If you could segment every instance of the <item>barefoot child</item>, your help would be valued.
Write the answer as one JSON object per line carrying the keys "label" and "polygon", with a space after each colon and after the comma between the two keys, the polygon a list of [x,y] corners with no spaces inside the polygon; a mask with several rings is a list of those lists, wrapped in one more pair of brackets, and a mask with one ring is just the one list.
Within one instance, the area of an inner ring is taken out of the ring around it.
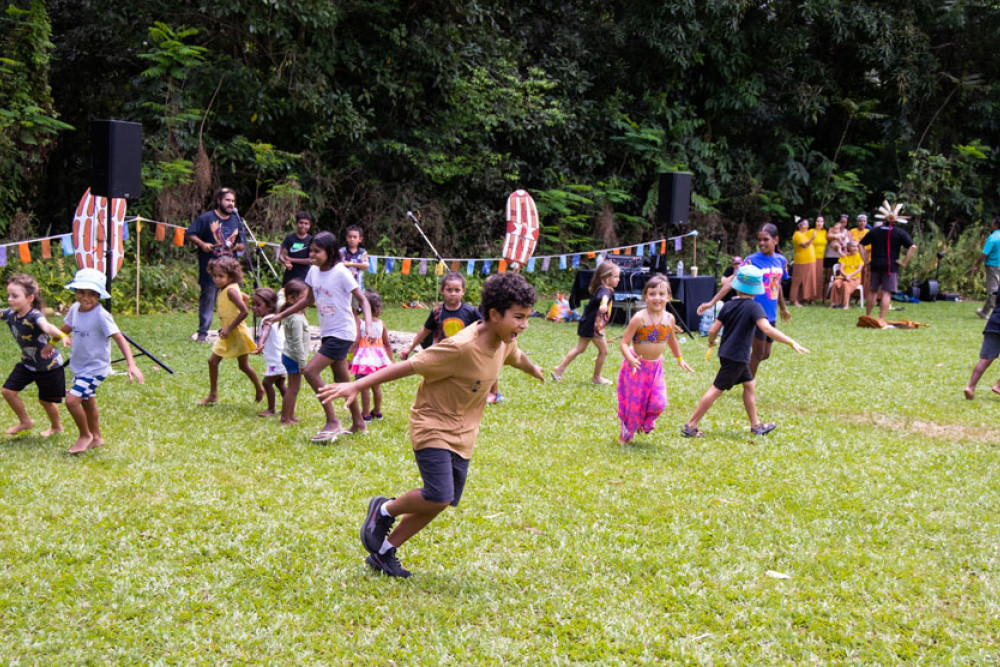
{"label": "barefoot child", "polygon": [[[280,424],[287,425],[295,424],[300,421],[294,414],[297,397],[301,384],[303,370],[306,366],[310,347],[310,335],[307,321],[304,314],[298,312],[287,316],[281,323],[285,338],[285,345],[281,357],[281,362],[287,373],[287,386],[283,396]],[[295,303],[305,295],[308,288],[302,280],[291,280],[284,285],[285,296],[288,303]]]}
{"label": "barefoot child", "polygon": [[[973,370],[969,383],[963,390],[965,398],[970,400],[974,399],[976,386],[981,377],[991,364],[1000,354],[1000,292],[996,292],[996,303],[983,331],[983,340],[978,361]],[[1000,380],[990,388],[996,394],[1000,394]]]}
{"label": "barefoot child", "polygon": [[688,372],[694,372],[682,357],[674,331],[674,317],[664,311],[671,299],[669,281],[663,274],[654,274],[647,282],[641,294],[647,306],[635,314],[627,326],[619,344],[624,359],[618,377],[618,414],[620,422],[620,443],[629,443],[638,431],[648,433],[653,430],[656,420],[666,407],[666,390],[663,372],[663,353],[668,346],[682,369]]}
{"label": "barefoot child", "polygon": [[286,393],[285,382],[286,370],[282,362],[285,340],[283,328],[280,323],[274,323],[266,317],[275,313],[277,308],[278,294],[271,288],[259,288],[253,291],[252,308],[257,317],[261,319],[259,340],[253,354],[263,354],[265,366],[264,379],[262,383],[267,401],[267,408],[257,415],[261,417],[275,416],[276,412],[276,388],[283,400]]}
{"label": "barefoot child", "polygon": [[[762,226],[757,235],[759,252],[747,256],[744,261],[744,265],[751,265],[761,270],[763,278],[763,291],[756,294],[755,299],[764,309],[769,324],[774,329],[779,311],[782,321],[789,322],[791,317],[786,305],[782,289],[782,282],[787,275],[787,259],[775,252],[779,241],[777,227],[769,222]],[[760,363],[769,358],[773,340],[760,329],[755,327],[749,366],[750,374],[755,377]],[[731,290],[731,286],[723,284],[718,293],[708,302],[699,306],[697,310],[699,315],[712,307]]]}
{"label": "barefoot child", "polygon": [[69,365],[74,377],[66,401],[67,407],[79,430],[79,437],[69,451],[73,455],[105,444],[100,432],[96,390],[111,372],[109,337],[114,340],[126,362],[129,383],[133,378],[144,385],[143,375],[133,360],[129,345],[115,323],[110,313],[102,307],[99,300],[111,298],[105,287],[105,274],[95,269],[86,268],[78,270],[73,281],[65,287],[75,291],[76,301],[67,312],[61,331],[73,334]]}
{"label": "barefoot child", "polygon": [[[383,310],[382,298],[377,292],[369,290],[364,293],[371,307],[373,328],[371,337],[366,336],[365,324],[358,320],[358,337],[352,349],[353,354],[350,370],[357,381],[392,364],[394,357],[387,329],[379,318]],[[382,392],[380,384],[371,387],[371,396],[366,388],[361,391],[363,419],[367,422],[374,420],[382,420]]]}
{"label": "barefoot child", "polygon": [[775,422],[761,423],[757,416],[754,377],[749,365],[751,357],[751,342],[757,329],[769,337],[790,345],[796,352],[808,354],[807,350],[771,325],[763,308],[753,297],[765,291],[762,270],[750,265],[743,265],[731,285],[738,295],[723,306],[709,332],[709,355],[721,328],[723,330],[722,339],[718,353],[721,367],[712,385],[701,399],[690,419],[680,430],[685,437],[700,437],[704,434],[698,428],[699,421],[711,407],[717,398],[737,384],[743,384],[743,401],[751,426],[751,432],[756,435],[764,435],[776,429]]}
{"label": "barefoot child", "polygon": [[47,321],[41,311],[43,304],[37,283],[34,278],[25,274],[19,274],[8,279],[7,288],[9,308],[4,310],[2,315],[21,351],[21,359],[15,366],[3,385],[3,396],[18,418],[18,423],[7,429],[6,433],[12,435],[32,428],[34,423],[29,416],[19,395],[20,391],[33,382],[37,385],[39,402],[49,419],[50,427],[41,433],[44,438],[63,431],[57,404],[62,402],[65,392],[65,376],[60,355],[52,348],[45,349],[51,339],[62,339],[65,346],[66,340],[62,331]]}
{"label": "barefoot child", "polygon": [[[397,549],[427,525],[449,505],[457,506],[462,495],[475,442],[486,403],[486,392],[505,363],[543,381],[543,370],[518,349],[516,338],[527,329],[530,315],[536,296],[533,288],[517,273],[491,275],[484,283],[482,293],[485,321],[472,325],[420,354],[412,360],[401,361],[352,383],[329,385],[318,393],[325,402],[335,398],[354,400],[359,390],[417,374],[422,376],[410,414],[409,429],[417,463],[423,482],[423,488],[411,490],[393,500],[382,497],[372,498],[361,531],[362,546],[369,552],[366,561],[373,570],[395,577],[408,577],[411,573],[402,567],[396,555]],[[402,517],[399,525],[389,534],[396,517]]]}
{"label": "barefoot child", "polygon": [[209,274],[217,290],[216,306],[221,324],[218,339],[213,346],[211,355],[208,361],[210,386],[209,395],[198,403],[203,406],[216,403],[218,399],[217,387],[219,366],[222,360],[235,357],[240,370],[249,378],[255,389],[255,401],[259,402],[264,398],[265,392],[254,369],[249,364],[248,355],[255,350],[256,346],[246,325],[245,320],[249,312],[246,302],[247,298],[238,287],[244,277],[239,262],[235,257],[224,256],[211,260],[208,267]]}
{"label": "barefoot child", "polygon": [[[322,370],[332,365],[336,382],[350,382],[347,354],[357,335],[357,327],[351,307],[351,297],[356,298],[363,312],[367,331],[372,331],[370,305],[349,270],[341,261],[336,246],[336,237],[330,232],[320,232],[314,237],[310,246],[310,256],[313,262],[305,281],[308,289],[296,302],[289,301],[284,310],[274,316],[278,321],[315,303],[319,315],[322,344],[320,350],[309,362],[304,371],[306,379],[317,393],[324,385],[321,376]],[[329,401],[323,405],[326,422],[311,441],[319,443],[330,442],[345,433],[365,433],[366,428],[359,405],[355,401],[348,404],[352,419],[351,431],[344,430]]]}
{"label": "barefoot child", "polygon": [[598,350],[598,355],[595,361],[592,383],[600,386],[612,383],[601,375],[608,351],[604,335],[604,328],[610,318],[610,313],[614,297],[614,290],[620,280],[620,268],[612,262],[605,260],[597,267],[589,285],[589,291],[592,296],[585,309],[577,329],[578,343],[551,372],[553,379],[558,382],[562,380],[563,373],[571,362],[588,348],[591,342]]}
{"label": "barefoot child", "polygon": [[478,309],[471,305],[463,302],[467,284],[461,273],[453,271],[443,277],[441,281],[442,302],[431,310],[422,328],[415,336],[410,346],[399,355],[404,360],[432,334],[432,344],[436,344],[462,330],[472,323],[482,320],[482,315]]}

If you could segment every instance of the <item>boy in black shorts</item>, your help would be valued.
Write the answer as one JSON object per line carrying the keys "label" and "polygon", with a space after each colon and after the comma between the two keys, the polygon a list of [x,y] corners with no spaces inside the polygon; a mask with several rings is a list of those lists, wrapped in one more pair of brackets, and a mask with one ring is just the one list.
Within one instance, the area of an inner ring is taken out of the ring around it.
{"label": "boy in black shorts", "polygon": [[[327,385],[317,392],[323,402],[342,397],[350,404],[360,390],[415,374],[423,376],[410,412],[409,429],[416,459],[424,485],[391,500],[380,496],[371,499],[361,531],[361,540],[369,554],[365,560],[373,570],[395,577],[410,577],[410,572],[402,567],[395,551],[428,524],[449,505],[457,506],[462,494],[489,389],[497,379],[502,365],[510,365],[544,382],[543,370],[518,349],[516,337],[526,329],[536,298],[535,290],[517,273],[493,275],[484,282],[482,290],[484,321],[471,325],[419,354],[413,359],[399,362],[350,383]],[[401,517],[399,525],[389,534],[396,517]]]}
{"label": "boy in black shorts", "polygon": [[763,308],[753,297],[764,292],[763,277],[761,270],[751,265],[743,265],[731,284],[738,295],[723,306],[709,332],[708,339],[710,353],[720,329],[724,328],[719,353],[721,367],[712,385],[701,399],[691,417],[681,430],[685,437],[703,437],[698,424],[720,395],[737,384],[743,384],[743,401],[751,426],[751,432],[756,435],[764,435],[777,428],[774,422],[762,423],[758,420],[755,395],[755,381],[749,367],[752,339],[758,329],[766,336],[789,345],[798,353],[810,352],[771,325]]}

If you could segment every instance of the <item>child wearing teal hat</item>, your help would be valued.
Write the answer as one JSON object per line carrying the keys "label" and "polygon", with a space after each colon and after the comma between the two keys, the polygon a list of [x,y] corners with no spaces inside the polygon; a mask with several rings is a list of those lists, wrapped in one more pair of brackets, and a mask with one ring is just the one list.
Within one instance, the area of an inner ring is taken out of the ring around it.
{"label": "child wearing teal hat", "polygon": [[763,423],[757,418],[754,376],[749,366],[754,331],[758,329],[767,336],[792,347],[796,352],[809,354],[807,350],[771,325],[762,305],[754,300],[754,296],[764,293],[763,272],[758,268],[751,265],[745,265],[740,268],[731,284],[738,296],[725,304],[719,313],[708,334],[709,349],[706,355],[707,360],[721,328],[723,332],[719,350],[720,369],[712,385],[701,399],[691,417],[681,430],[685,437],[700,437],[704,435],[698,427],[700,420],[723,393],[738,384],[743,384],[743,401],[751,426],[751,432],[756,435],[764,435],[777,428],[774,422]]}

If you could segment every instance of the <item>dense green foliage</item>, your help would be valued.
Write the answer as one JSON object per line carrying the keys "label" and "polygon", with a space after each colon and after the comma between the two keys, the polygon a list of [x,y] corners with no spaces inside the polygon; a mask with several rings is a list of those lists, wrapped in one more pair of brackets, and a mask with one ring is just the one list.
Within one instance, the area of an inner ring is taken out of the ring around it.
{"label": "dense green foliage", "polygon": [[[734,250],[755,226],[771,217],[790,233],[792,214],[871,211],[884,198],[906,202],[921,236],[932,224],[950,244],[963,228],[981,226],[998,199],[1000,128],[997,124],[1000,15],[996,2],[801,0],[763,3],[740,0],[631,2],[466,0],[431,3],[389,1],[196,3],[144,0],[127,5],[109,0],[56,0],[31,4],[35,43],[41,44],[51,21],[54,60],[30,86],[19,78],[15,85],[38,100],[39,118],[59,116],[81,130],[61,133],[58,149],[11,188],[0,231],[16,207],[60,226],[85,185],[90,119],[109,117],[143,121],[146,143],[142,213],[181,222],[203,208],[212,185],[236,186],[244,214],[267,235],[279,233],[299,205],[319,212],[322,226],[339,231],[348,223],[362,223],[371,239],[387,239],[399,249],[424,249],[402,213],[420,209],[431,238],[445,254],[495,252],[502,233],[501,205],[516,185],[535,192],[545,219],[544,249],[570,249],[584,237],[634,242],[665,232],[653,222],[659,170],[684,169],[694,173],[696,225]],[[46,107],[45,79],[50,79],[56,108]],[[0,166],[11,163],[10,152],[0,150]],[[9,131],[0,125],[0,139],[11,145]],[[5,53],[21,42],[3,41]]]}

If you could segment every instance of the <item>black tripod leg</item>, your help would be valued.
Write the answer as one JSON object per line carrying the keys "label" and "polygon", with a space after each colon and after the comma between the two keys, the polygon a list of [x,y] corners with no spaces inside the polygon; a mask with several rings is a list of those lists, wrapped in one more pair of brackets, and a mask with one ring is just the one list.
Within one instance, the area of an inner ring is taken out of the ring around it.
{"label": "black tripod leg", "polygon": [[666,305],[674,316],[676,322],[680,323],[681,327],[686,334],[692,339],[694,339],[693,335],[685,321],[679,314],[675,308],[672,302],[668,302]]}
{"label": "black tripod leg", "polygon": [[[126,334],[122,332],[123,337],[135,348],[140,352],[133,356],[145,356],[150,358],[155,363],[171,374],[175,374],[173,370],[148,351],[145,349],[134,340]],[[115,360],[111,363],[116,363],[126,360],[123,358]]]}

